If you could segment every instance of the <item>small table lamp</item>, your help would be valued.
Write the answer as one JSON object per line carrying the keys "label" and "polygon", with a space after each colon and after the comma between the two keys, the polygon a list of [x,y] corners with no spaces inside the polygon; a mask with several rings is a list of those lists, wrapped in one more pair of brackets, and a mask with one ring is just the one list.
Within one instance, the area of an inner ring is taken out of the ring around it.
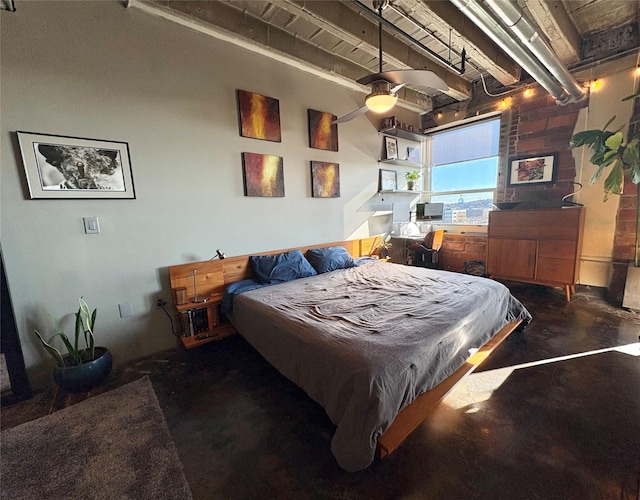
{"label": "small table lamp", "polygon": [[[194,297],[190,300],[195,303],[204,303],[208,301],[210,297],[203,297],[198,294],[197,289],[197,272],[205,263],[201,264],[201,265],[185,275],[187,277],[193,274]],[[219,250],[221,249],[217,249],[215,255],[211,258],[206,261],[207,262],[211,261],[217,258],[221,260],[225,259],[226,255]]]}

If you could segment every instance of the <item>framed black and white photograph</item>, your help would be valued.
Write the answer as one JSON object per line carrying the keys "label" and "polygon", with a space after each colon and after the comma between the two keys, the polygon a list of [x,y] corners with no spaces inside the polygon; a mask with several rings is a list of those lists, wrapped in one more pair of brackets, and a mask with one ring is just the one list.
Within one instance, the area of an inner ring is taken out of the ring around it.
{"label": "framed black and white photograph", "polygon": [[398,143],[396,137],[391,137],[385,136],[385,158],[389,160],[393,160],[398,159]]}
{"label": "framed black and white photograph", "polygon": [[128,144],[124,142],[33,133],[19,131],[17,134],[31,199],[134,199],[135,195]]}
{"label": "framed black and white photograph", "polygon": [[393,170],[379,169],[379,190],[382,191],[397,190],[397,172]]}
{"label": "framed black and white photograph", "polygon": [[558,158],[558,153],[548,153],[538,156],[530,155],[515,157],[509,159],[508,179],[508,186],[536,185],[543,184],[555,184]]}

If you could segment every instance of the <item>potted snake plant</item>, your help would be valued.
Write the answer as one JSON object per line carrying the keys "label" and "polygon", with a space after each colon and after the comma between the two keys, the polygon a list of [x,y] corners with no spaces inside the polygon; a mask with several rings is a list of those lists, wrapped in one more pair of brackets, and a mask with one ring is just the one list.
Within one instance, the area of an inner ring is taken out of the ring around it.
{"label": "potted snake plant", "polygon": [[[588,130],[577,133],[570,139],[569,146],[573,148],[588,146],[591,152],[590,162],[597,167],[589,182],[593,185],[601,177],[605,169],[610,169],[604,181],[604,202],[608,199],[609,194],[622,194],[626,175],[637,186],[640,182],[640,127],[634,135],[629,137],[625,145],[621,127],[614,130],[607,129],[615,119],[614,115],[602,129]],[[640,310],[640,186],[638,187],[636,201],[635,238],[633,261],[629,264],[622,307],[630,309]],[[623,99],[623,101],[635,99],[640,97],[640,92]]]}
{"label": "potted snake plant", "polygon": [[[55,334],[46,340],[39,331],[35,330],[36,335],[46,350],[54,359],[56,363],[53,374],[56,384],[69,392],[85,392],[102,383],[110,373],[112,365],[112,353],[105,347],[100,347],[95,345],[94,329],[97,312],[97,308],[91,311],[85,300],[80,296],[78,310],[75,314],[75,335],[73,341],[65,334],[60,321],[55,321]],[[52,344],[56,337],[60,338],[67,351],[64,355]],[[84,346],[79,342],[82,336],[84,340]]]}

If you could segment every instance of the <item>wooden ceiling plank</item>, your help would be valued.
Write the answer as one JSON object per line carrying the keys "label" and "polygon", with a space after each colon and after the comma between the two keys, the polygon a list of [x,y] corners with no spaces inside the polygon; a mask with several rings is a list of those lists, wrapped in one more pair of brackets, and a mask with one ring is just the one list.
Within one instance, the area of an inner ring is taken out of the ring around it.
{"label": "wooden ceiling plank", "polygon": [[[233,43],[344,86],[364,93],[369,89],[354,82],[362,76],[362,67],[346,59],[324,50],[289,33],[222,2],[215,3],[194,1],[129,0],[128,7],[136,7],[148,12],[189,27],[199,32]],[[402,106],[416,112],[422,113],[432,110],[431,98],[418,92],[408,91],[400,96],[403,101]]]}
{"label": "wooden ceiling plank", "polygon": [[580,48],[582,39],[577,29],[567,11],[562,1],[529,0],[525,0],[527,8],[533,18],[548,40],[553,40],[552,46],[557,56],[565,65],[569,65],[577,63],[580,59]]}
{"label": "wooden ceiling plank", "polygon": [[434,0],[420,0],[426,10],[431,13],[429,21],[438,31],[445,32],[451,27],[454,31],[457,39],[455,44],[465,47],[470,61],[473,61],[474,65],[484,69],[503,85],[512,85],[519,82],[521,77],[521,68],[496,44],[480,29],[476,26],[458,9],[448,1]]}
{"label": "wooden ceiling plank", "polygon": [[[377,57],[378,51],[378,25],[356,11],[348,7],[344,2],[334,1],[312,1],[274,0],[275,5],[301,17],[306,16],[308,20],[359,48],[368,52]],[[445,81],[451,89],[445,93],[458,100],[465,100],[471,97],[471,83],[456,73],[438,64],[422,52],[410,47],[394,36],[383,30],[383,60],[386,66],[395,69],[405,69],[414,68],[431,70]]]}

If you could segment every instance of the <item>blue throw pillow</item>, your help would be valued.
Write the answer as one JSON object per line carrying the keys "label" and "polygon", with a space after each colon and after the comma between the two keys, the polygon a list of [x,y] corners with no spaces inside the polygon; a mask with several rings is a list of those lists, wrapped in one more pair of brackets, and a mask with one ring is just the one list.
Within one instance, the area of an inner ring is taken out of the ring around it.
{"label": "blue throw pillow", "polygon": [[323,273],[335,270],[356,267],[357,264],[353,258],[348,252],[345,247],[339,246],[333,247],[309,249],[306,254],[307,259],[318,273]]}
{"label": "blue throw pillow", "polygon": [[264,284],[272,284],[285,282],[300,278],[312,276],[318,274],[315,270],[304,257],[300,250],[293,251],[275,255],[259,256],[249,256],[257,280]]}

